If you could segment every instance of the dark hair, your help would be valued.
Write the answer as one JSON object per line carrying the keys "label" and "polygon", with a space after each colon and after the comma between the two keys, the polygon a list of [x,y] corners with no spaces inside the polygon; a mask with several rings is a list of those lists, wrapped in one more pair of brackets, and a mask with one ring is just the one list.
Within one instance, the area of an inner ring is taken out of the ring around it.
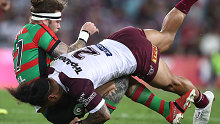
{"label": "dark hair", "polygon": [[42,106],[46,105],[48,101],[48,97],[52,90],[51,88],[51,84],[48,78],[41,78],[34,81],[30,83],[21,84],[15,89],[9,88],[7,89],[9,93],[17,99],[22,102],[32,104],[30,105],[35,105]]}
{"label": "dark hair", "polygon": [[31,0],[31,5],[32,5],[30,9],[32,11],[30,12],[39,13],[53,13],[57,10],[61,12],[63,11],[67,3],[67,1],[65,0]]}

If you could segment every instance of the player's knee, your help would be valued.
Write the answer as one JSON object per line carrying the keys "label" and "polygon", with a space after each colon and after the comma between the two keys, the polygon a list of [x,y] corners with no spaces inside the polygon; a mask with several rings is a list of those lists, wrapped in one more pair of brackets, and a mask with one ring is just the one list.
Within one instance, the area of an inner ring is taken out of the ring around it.
{"label": "player's knee", "polygon": [[170,48],[171,44],[165,44],[167,45],[163,45],[160,49],[160,51],[161,53],[168,50]]}
{"label": "player's knee", "polygon": [[169,38],[167,39],[165,40],[167,41],[164,41],[158,46],[160,50],[160,52],[162,52],[166,51],[170,48],[173,43],[174,39],[170,38]]}

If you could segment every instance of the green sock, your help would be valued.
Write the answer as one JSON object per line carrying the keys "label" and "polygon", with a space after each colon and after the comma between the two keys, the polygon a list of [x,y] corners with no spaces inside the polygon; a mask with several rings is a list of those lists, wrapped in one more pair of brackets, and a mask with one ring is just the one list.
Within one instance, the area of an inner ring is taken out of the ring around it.
{"label": "green sock", "polygon": [[151,91],[142,84],[139,84],[133,92],[131,96],[128,98],[130,98],[134,101],[141,104],[146,106],[155,111],[158,113],[159,113],[166,118],[168,115],[169,117],[170,111],[169,102],[166,101],[161,99],[153,94]]}
{"label": "green sock", "polygon": [[110,112],[110,114],[115,110],[118,104],[115,103],[106,99],[105,98],[105,103],[108,108]]}

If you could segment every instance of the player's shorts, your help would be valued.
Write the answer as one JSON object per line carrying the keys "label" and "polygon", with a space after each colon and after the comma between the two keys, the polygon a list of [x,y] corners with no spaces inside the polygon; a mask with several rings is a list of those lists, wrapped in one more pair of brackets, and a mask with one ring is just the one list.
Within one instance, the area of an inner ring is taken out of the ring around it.
{"label": "player's shorts", "polygon": [[133,27],[130,26],[122,29],[109,36],[107,39],[111,39],[119,42],[122,43],[128,47],[131,51],[136,59],[137,63],[137,68],[134,74],[132,75],[136,76],[136,75],[140,78],[149,83],[153,80],[158,70],[159,60],[160,55],[159,50],[156,46],[152,45],[150,41],[147,39],[145,34],[143,30]]}

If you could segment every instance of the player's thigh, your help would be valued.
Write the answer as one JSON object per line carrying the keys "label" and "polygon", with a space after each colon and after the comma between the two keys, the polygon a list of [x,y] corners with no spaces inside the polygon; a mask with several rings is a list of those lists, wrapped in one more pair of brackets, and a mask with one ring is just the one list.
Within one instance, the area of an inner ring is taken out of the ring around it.
{"label": "player's thigh", "polygon": [[123,76],[118,78],[117,78],[102,85],[96,89],[97,92],[102,96],[103,96],[110,92],[113,92],[121,94],[125,94],[126,91],[128,87],[129,81],[129,76]]}
{"label": "player's thigh", "polygon": [[173,37],[170,33],[164,32],[160,32],[156,30],[152,29],[144,29],[145,34],[147,39],[153,44],[159,48],[161,53],[164,52],[169,49],[170,45],[171,46],[173,42]]}
{"label": "player's thigh", "polygon": [[135,91],[136,87],[138,87],[140,84],[141,83],[137,81],[134,77],[130,76],[129,79],[128,89],[127,90],[125,94],[127,97],[131,96],[134,91]]}
{"label": "player's thigh", "polygon": [[159,63],[159,65],[157,73],[153,80],[149,84],[154,87],[166,90],[168,90],[167,87],[168,89],[170,85],[171,87],[175,81],[176,83],[175,78],[175,76],[173,75],[165,62],[160,58]]}
{"label": "player's thigh", "polygon": [[96,89],[97,92],[102,96],[103,96],[107,93],[111,91],[112,91],[116,90],[116,88],[114,80],[112,81],[110,81],[102,85]]}

